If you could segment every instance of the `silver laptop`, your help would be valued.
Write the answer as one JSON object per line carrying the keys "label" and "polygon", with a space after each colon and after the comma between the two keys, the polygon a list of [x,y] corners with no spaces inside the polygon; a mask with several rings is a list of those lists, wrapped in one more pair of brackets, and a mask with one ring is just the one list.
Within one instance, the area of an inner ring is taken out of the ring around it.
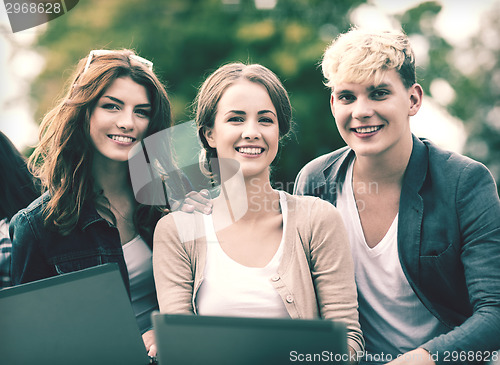
{"label": "silver laptop", "polygon": [[0,363],[12,365],[20,364],[55,365],[59,364],[86,365],[113,364],[128,365],[145,365],[150,362],[117,264],[107,264],[1,290],[0,291]]}
{"label": "silver laptop", "polygon": [[245,365],[311,363],[345,364],[347,351],[346,329],[345,325],[326,320],[311,320],[223,317],[184,315],[173,315],[153,313],[153,321],[158,349],[159,364],[176,365],[188,364],[221,365]]}

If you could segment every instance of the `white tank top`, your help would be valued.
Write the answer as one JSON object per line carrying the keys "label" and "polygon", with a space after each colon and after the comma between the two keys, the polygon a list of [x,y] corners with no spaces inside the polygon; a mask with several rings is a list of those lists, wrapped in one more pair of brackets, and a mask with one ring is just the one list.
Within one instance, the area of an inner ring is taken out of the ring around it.
{"label": "white tank top", "polygon": [[151,313],[158,308],[156,299],[156,295],[152,265],[152,252],[150,248],[139,234],[133,239],[122,246],[123,251],[126,264],[129,275],[131,298],[132,307],[136,316],[137,322],[142,333],[151,328]]}
{"label": "white tank top", "polygon": [[[263,268],[247,267],[235,261],[224,252],[220,245],[215,232],[212,215],[204,215],[204,219],[207,242],[207,248],[206,265],[204,271],[204,278],[196,296],[195,302],[198,314],[203,315],[247,317],[268,317],[272,318],[289,317],[282,299],[271,284],[271,279],[277,272],[282,256],[284,242],[284,233],[276,253],[267,265]],[[285,194],[280,191],[280,203],[283,219],[283,232],[285,232],[287,216]]]}
{"label": "white tank top", "polygon": [[337,206],[342,216],[348,232],[355,268],[355,275],[358,292],[360,323],[365,339],[367,355],[364,364],[376,364],[385,363],[391,360],[387,354],[394,359],[400,354],[416,348],[422,344],[447,330],[424,306],[413,291],[404,274],[399,260],[397,239],[398,215],[397,215],[383,239],[372,249],[366,243],[353,193],[352,182],[353,163],[351,163],[346,174],[346,178],[337,199]]}

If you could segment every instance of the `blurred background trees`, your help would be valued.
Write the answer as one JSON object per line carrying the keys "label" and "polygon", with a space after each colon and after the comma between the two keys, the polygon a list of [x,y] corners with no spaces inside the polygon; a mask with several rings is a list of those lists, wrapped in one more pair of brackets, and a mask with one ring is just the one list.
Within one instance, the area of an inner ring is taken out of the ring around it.
{"label": "blurred background trees", "polygon": [[[91,49],[133,48],[142,56],[153,61],[155,69],[166,85],[172,100],[176,122],[183,122],[192,118],[192,102],[201,83],[209,73],[224,63],[238,61],[263,64],[275,72],[280,78],[289,92],[294,110],[295,134],[283,147],[273,177],[277,186],[292,191],[295,175],[305,163],[318,156],[344,145],[336,129],[329,107],[329,92],[324,85],[319,66],[323,50],[339,33],[348,30],[352,22],[351,14],[364,0],[168,0],[163,1],[123,0],[83,0],[68,14],[49,23],[45,32],[37,39],[35,47],[46,59],[46,67],[32,85],[31,94],[37,105],[36,116],[37,122],[54,105],[58,96],[62,96],[64,84],[79,59],[85,57]],[[439,36],[432,25],[442,6],[437,2],[429,1],[421,3],[394,18],[412,38],[425,41],[427,53],[425,63],[417,72],[426,94],[439,99],[443,83],[452,87],[452,94],[443,104],[452,115],[465,122],[469,138],[464,153],[485,163],[500,182],[500,6],[495,6],[482,23],[482,30],[467,44],[452,46]]]}

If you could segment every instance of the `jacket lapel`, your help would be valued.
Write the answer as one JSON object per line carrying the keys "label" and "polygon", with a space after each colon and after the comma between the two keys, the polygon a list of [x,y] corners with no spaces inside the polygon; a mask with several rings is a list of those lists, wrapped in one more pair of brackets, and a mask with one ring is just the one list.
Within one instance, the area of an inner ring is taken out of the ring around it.
{"label": "jacket lapel", "polygon": [[400,260],[403,270],[410,284],[417,293],[418,297],[423,297],[418,293],[419,277],[418,273],[419,267],[421,232],[424,206],[422,198],[419,193],[424,183],[428,167],[428,155],[427,148],[424,143],[413,135],[413,150],[403,180],[403,184],[400,198],[398,230],[398,248]]}
{"label": "jacket lapel", "polygon": [[324,169],[322,174],[323,180],[319,186],[321,195],[316,195],[336,206],[338,192],[341,188],[345,180],[346,171],[350,161],[355,157],[354,151],[347,147],[344,152],[335,160]]}

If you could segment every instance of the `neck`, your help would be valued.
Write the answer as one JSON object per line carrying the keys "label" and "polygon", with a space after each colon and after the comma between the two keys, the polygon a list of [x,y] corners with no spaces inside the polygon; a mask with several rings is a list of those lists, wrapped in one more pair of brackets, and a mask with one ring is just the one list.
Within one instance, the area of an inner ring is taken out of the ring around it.
{"label": "neck", "polygon": [[99,163],[95,158],[92,170],[95,183],[97,189],[102,189],[107,197],[117,195],[121,195],[125,193],[130,193],[132,189],[129,183],[128,169],[127,162],[120,162],[112,161],[109,163]]}
{"label": "neck", "polygon": [[354,176],[357,181],[370,182],[374,182],[384,184],[401,184],[407,166],[413,149],[413,142],[411,134],[409,140],[402,140],[396,148],[385,153],[372,156],[356,156],[356,160],[354,164]]}
{"label": "neck", "polygon": [[[234,183],[230,180],[226,181],[222,186],[220,197],[214,203],[214,213],[220,220],[231,224],[237,221],[256,221],[266,219],[270,216],[280,212],[279,201],[279,194],[272,188],[268,177],[266,178],[255,177]],[[243,183],[245,190],[241,187]]]}
{"label": "neck", "polygon": [[245,182],[248,206],[248,211],[244,218],[250,219],[263,218],[270,214],[275,214],[279,209],[279,195],[272,187],[268,177],[266,179],[252,178]]}

